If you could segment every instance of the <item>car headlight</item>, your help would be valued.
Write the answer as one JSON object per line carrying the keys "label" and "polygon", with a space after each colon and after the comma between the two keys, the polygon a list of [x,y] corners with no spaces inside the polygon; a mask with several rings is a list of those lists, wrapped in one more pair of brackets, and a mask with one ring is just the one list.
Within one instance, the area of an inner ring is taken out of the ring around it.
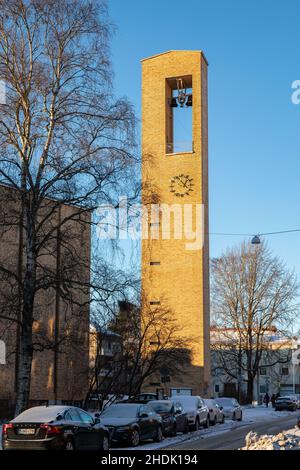
{"label": "car headlight", "polygon": [[131,427],[130,429],[130,426],[120,426],[122,427],[117,427],[117,432],[123,432],[130,431]]}

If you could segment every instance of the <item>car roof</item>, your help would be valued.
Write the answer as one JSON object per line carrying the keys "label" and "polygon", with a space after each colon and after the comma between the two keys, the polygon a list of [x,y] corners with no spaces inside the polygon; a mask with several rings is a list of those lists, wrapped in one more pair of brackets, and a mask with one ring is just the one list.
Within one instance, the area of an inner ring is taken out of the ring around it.
{"label": "car roof", "polygon": [[143,406],[146,404],[140,403],[139,402],[137,403],[122,402],[116,403],[115,403],[105,408],[108,409],[115,406],[123,406],[130,407],[128,406],[132,407]]}
{"label": "car roof", "polygon": [[214,399],[217,401],[220,400],[237,400],[233,397],[219,397]]}
{"label": "car roof", "polygon": [[180,402],[183,398],[183,400],[187,400],[188,399],[193,401],[198,400],[202,397],[194,395],[193,395],[178,395],[171,397],[171,401],[178,401]]}
{"label": "car roof", "polygon": [[10,422],[14,422],[12,423],[19,422],[48,422],[56,420],[57,416],[66,410],[70,408],[76,408],[70,406],[52,405],[49,406],[39,406],[30,408],[26,410],[19,415]]}
{"label": "car roof", "polygon": [[167,404],[171,404],[169,405],[173,404],[173,401],[171,400],[151,400],[147,403],[151,404],[152,403],[158,403]]}
{"label": "car roof", "polygon": [[214,399],[236,399],[233,397],[228,397],[224,396],[226,397],[222,396],[224,397],[218,397]]}
{"label": "car roof", "polygon": [[157,394],[149,392],[150,393],[145,392],[143,393],[141,393],[136,396],[147,396],[156,397],[157,395]]}

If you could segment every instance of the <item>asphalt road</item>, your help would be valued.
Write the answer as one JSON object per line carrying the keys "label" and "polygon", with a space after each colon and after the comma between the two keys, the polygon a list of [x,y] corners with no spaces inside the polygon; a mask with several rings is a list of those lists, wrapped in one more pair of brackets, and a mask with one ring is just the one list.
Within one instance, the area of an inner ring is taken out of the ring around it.
{"label": "asphalt road", "polygon": [[293,428],[297,422],[298,413],[296,413],[291,416],[286,417],[276,420],[266,421],[243,426],[231,430],[214,436],[201,438],[176,445],[167,447],[168,450],[224,450],[235,450],[245,445],[245,437],[249,431],[255,431],[261,434],[277,434],[282,431]]}

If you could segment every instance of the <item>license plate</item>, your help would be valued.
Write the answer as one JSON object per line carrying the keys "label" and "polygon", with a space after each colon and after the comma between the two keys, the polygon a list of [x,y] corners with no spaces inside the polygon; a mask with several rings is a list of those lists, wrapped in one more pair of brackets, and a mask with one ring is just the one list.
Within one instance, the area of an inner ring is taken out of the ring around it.
{"label": "license plate", "polygon": [[22,428],[24,429],[19,429],[18,432],[18,434],[27,435],[34,435],[35,433],[35,429],[30,429]]}

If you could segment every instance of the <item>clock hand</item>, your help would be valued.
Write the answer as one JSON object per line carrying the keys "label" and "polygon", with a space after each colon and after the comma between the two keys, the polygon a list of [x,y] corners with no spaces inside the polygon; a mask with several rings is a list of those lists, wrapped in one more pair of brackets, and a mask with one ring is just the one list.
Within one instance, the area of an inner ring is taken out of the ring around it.
{"label": "clock hand", "polygon": [[187,185],[187,181],[184,183],[180,177],[178,177],[179,181],[183,184],[183,187],[187,188],[186,183]]}

